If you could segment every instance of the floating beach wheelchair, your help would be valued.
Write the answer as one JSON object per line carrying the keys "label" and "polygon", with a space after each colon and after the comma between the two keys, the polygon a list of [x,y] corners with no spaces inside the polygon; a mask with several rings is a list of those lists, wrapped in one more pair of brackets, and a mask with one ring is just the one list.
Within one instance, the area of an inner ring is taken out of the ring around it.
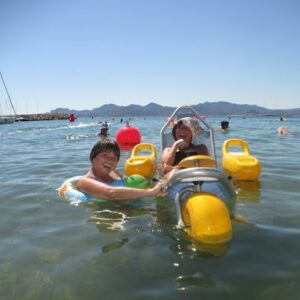
{"label": "floating beach wheelchair", "polygon": [[177,121],[184,117],[191,117],[199,122],[199,126],[203,129],[199,135],[194,135],[192,141],[193,145],[198,145],[203,144],[208,148],[209,156],[203,155],[194,155],[187,157],[180,161],[178,165],[179,169],[170,173],[167,184],[168,196],[170,199],[174,200],[178,219],[177,226],[183,229],[195,240],[203,244],[212,245],[219,245],[228,242],[232,236],[232,228],[231,219],[234,215],[234,211],[236,196],[230,179],[221,171],[217,167],[213,130],[201,117],[196,110],[188,106],[183,106],[176,109],[161,130],[160,134],[161,138],[161,151],[175,143],[170,122]]}

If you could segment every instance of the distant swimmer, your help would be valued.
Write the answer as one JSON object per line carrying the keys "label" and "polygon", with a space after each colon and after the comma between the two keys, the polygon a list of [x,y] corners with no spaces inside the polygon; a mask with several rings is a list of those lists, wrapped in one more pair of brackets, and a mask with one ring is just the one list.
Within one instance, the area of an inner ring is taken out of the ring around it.
{"label": "distant swimmer", "polygon": [[282,115],[280,118],[280,121],[285,121],[285,119]]}
{"label": "distant swimmer", "polygon": [[278,134],[281,135],[293,135],[293,132],[290,132],[288,129],[288,128],[281,126],[277,129]]}
{"label": "distant swimmer", "polygon": [[108,138],[109,134],[108,133],[108,129],[107,127],[103,127],[97,135],[101,137],[103,140]]}
{"label": "distant swimmer", "polygon": [[220,129],[222,132],[226,132],[229,127],[229,122],[227,121],[222,121],[221,124]]}
{"label": "distant swimmer", "polygon": [[101,137],[103,140],[108,138],[109,135],[108,130],[108,123],[105,121],[106,122],[102,122],[101,128],[100,132],[97,133],[97,135]]}

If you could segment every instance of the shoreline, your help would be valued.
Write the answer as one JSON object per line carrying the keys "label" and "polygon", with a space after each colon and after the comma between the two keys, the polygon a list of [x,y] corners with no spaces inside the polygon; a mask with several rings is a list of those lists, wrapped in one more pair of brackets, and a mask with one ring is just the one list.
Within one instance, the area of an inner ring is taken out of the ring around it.
{"label": "shoreline", "polygon": [[69,115],[65,113],[42,113],[40,114],[21,114],[16,116],[16,122],[31,121],[41,121],[46,120],[44,121],[51,120],[56,120],[69,119]]}

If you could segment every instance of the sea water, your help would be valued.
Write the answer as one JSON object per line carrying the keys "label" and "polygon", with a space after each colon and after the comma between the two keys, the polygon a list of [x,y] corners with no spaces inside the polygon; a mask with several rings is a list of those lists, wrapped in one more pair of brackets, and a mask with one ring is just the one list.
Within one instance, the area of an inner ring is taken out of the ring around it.
{"label": "sea water", "polygon": [[[147,198],[132,202],[113,202],[73,205],[57,196],[57,189],[64,180],[72,176],[84,174],[90,166],[89,157],[90,149],[98,139],[96,135],[100,128],[99,121],[108,121],[110,137],[114,138],[117,130],[123,126],[119,118],[77,119],[73,124],[66,120],[26,122],[0,126],[0,160],[1,164],[0,183],[0,299],[182,299],[298,299],[300,291],[300,171],[300,118],[289,118],[281,123],[278,117],[207,117],[206,121],[215,129],[216,151],[220,168],[222,143],[229,138],[242,138],[248,143],[252,154],[261,161],[262,170],[259,182],[235,184],[238,195],[235,212],[247,221],[243,223],[233,221],[233,237],[226,251],[220,255],[195,249],[192,242],[183,232],[176,228],[176,216],[174,204],[167,199]],[[159,132],[165,121],[163,117],[132,118],[130,124],[138,128],[142,136],[142,142],[154,143],[160,155],[160,143]],[[280,125],[286,126],[296,134],[289,136],[279,136],[276,131]],[[221,120],[230,121],[230,130],[224,134],[218,130]],[[128,151],[122,153],[119,169],[121,171],[125,161],[130,155]]]}

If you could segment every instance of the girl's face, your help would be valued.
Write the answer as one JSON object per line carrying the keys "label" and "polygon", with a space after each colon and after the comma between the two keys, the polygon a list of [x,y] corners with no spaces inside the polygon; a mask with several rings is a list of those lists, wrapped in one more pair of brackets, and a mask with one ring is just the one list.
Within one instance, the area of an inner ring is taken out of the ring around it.
{"label": "girl's face", "polygon": [[178,126],[176,129],[176,140],[182,139],[189,144],[191,142],[192,138],[192,133],[190,129],[186,126],[183,124],[179,125]]}
{"label": "girl's face", "polygon": [[114,153],[113,151],[104,151],[100,153],[96,155],[96,156],[93,160],[93,165],[98,175],[106,175],[110,174],[114,169],[115,171],[118,162],[118,158]]}

